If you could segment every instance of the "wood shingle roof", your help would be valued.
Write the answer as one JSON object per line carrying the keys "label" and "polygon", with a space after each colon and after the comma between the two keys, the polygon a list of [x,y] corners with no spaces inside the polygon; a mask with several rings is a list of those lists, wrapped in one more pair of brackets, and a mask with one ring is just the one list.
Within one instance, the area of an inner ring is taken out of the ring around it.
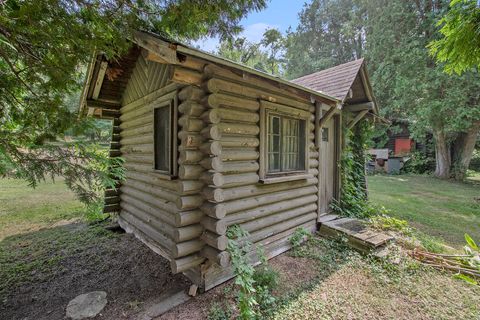
{"label": "wood shingle roof", "polygon": [[313,90],[322,92],[344,101],[348,96],[351,88],[364,62],[363,58],[356,60],[327,69],[320,71],[292,80],[291,82],[304,86]]}

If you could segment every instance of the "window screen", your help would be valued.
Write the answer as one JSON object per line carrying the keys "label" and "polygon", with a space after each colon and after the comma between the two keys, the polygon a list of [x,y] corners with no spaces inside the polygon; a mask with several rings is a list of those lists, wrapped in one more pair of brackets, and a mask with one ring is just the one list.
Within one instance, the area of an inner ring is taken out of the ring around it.
{"label": "window screen", "polygon": [[154,169],[168,173],[172,173],[172,160],[171,162],[172,154],[172,105],[170,104],[165,106],[156,108],[154,110]]}
{"label": "window screen", "polygon": [[268,147],[267,152],[267,173],[276,173],[298,171],[305,170],[305,120],[296,119],[286,116],[273,114],[269,114],[267,118],[268,123],[267,126],[268,129],[267,140]]}

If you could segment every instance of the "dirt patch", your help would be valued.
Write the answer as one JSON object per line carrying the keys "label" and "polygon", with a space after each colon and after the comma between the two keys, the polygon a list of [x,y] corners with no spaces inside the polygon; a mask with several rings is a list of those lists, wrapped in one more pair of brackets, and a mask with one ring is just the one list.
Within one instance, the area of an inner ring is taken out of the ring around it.
{"label": "dirt patch", "polygon": [[[216,303],[221,307],[226,306],[234,308],[236,303],[235,297],[233,279],[207,292],[198,296],[155,319],[156,320],[174,320],[178,319],[199,320],[206,319],[212,306]],[[280,278],[279,287],[272,293],[276,296],[281,296],[286,293],[291,292],[306,285],[316,277],[317,272],[311,265],[312,260],[307,258],[295,257],[288,256],[288,252],[269,260],[269,264],[275,271],[279,272]]]}
{"label": "dirt patch", "polygon": [[171,275],[168,261],[156,254],[131,235],[127,234],[118,234],[107,231],[100,226],[89,227],[81,222],[9,237],[0,242],[0,314],[2,319],[63,319],[67,303],[79,294],[97,290],[106,291],[108,302],[103,312],[94,319],[131,319],[143,306],[156,299],[165,291],[189,286],[189,282],[183,275]]}

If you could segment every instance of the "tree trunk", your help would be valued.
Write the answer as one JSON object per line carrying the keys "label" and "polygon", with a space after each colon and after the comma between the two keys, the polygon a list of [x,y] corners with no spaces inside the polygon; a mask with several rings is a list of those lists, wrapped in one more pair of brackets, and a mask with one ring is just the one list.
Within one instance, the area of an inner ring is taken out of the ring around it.
{"label": "tree trunk", "polygon": [[474,123],[470,129],[466,132],[461,132],[454,142],[453,149],[453,161],[452,166],[454,177],[455,179],[460,181],[465,179],[467,170],[470,164],[473,153],[478,135],[480,131],[480,120],[479,122]]}
{"label": "tree trunk", "polygon": [[450,178],[450,170],[451,162],[450,147],[445,136],[445,133],[441,131],[434,131],[435,146],[436,164],[435,176],[440,177],[438,178],[446,179]]}

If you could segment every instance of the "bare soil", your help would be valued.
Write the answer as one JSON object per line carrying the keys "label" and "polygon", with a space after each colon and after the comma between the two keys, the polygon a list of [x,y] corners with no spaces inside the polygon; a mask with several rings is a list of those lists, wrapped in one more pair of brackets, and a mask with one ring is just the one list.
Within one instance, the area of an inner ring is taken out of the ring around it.
{"label": "bare soil", "polygon": [[[234,307],[236,303],[235,297],[233,279],[207,292],[199,295],[183,304],[172,309],[154,320],[174,320],[178,319],[199,320],[207,319],[210,309],[215,303],[221,306],[227,306]],[[274,293],[275,296],[281,296],[288,292],[292,292],[303,287],[315,278],[317,275],[316,269],[311,267],[312,259],[298,257],[294,258],[285,253],[269,260],[269,264],[274,270],[278,272],[280,277],[279,286]]]}
{"label": "bare soil", "polygon": [[130,234],[118,234],[107,231],[100,226],[88,226],[83,223],[76,223],[8,237],[0,242],[0,319],[22,319],[47,320],[64,319],[66,306],[70,300],[80,294],[98,290],[107,291],[107,307],[94,319],[131,319],[141,310],[142,306],[154,300],[164,292],[176,288],[188,288],[190,283],[184,276],[171,274],[168,261],[153,252]]}

